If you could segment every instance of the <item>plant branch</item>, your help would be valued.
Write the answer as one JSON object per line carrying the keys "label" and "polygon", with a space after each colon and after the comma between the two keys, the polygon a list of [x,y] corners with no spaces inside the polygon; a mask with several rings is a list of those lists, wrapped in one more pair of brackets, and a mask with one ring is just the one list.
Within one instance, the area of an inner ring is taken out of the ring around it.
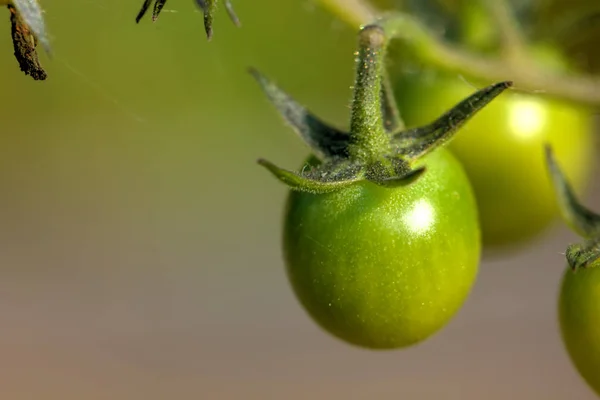
{"label": "plant branch", "polygon": [[481,0],[487,9],[488,14],[495,24],[500,36],[502,50],[507,58],[512,57],[517,60],[526,57],[526,41],[523,36],[521,29],[518,22],[514,16],[513,11],[508,4],[506,0]]}
{"label": "plant branch", "polygon": [[545,95],[600,107],[600,77],[581,74],[576,75],[552,72],[538,67],[533,63],[529,63],[524,66],[497,56],[482,55],[468,51],[461,47],[446,42],[430,31],[424,24],[414,17],[398,12],[382,14],[364,0],[318,0],[352,27],[372,22],[380,15],[378,23],[382,25],[391,24],[385,28],[390,30],[390,36],[400,40],[412,49],[416,57],[428,64],[440,69],[464,75],[473,79],[486,81],[486,83],[510,80],[514,82],[515,88],[524,91],[545,93]]}
{"label": "plant branch", "polygon": [[319,2],[332,13],[349,25],[353,27],[357,27],[374,21],[380,13],[376,8],[366,1],[360,0],[315,0]]}

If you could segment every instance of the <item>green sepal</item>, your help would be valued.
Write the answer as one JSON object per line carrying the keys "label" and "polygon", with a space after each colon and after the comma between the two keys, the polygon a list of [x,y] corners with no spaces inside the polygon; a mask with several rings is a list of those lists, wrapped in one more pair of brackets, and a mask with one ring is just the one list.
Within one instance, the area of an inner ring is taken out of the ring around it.
{"label": "green sepal", "polygon": [[[153,0],[145,0],[141,8],[136,17],[136,23],[140,23],[139,22],[143,17],[149,8]],[[153,20],[156,20],[156,17],[155,19],[153,15]]]}
{"label": "green sepal", "polygon": [[554,156],[551,146],[547,144],[545,146],[545,153],[546,161],[551,180],[555,190],[558,204],[561,214],[566,222],[573,230],[586,239],[598,237],[600,234],[600,216],[594,212],[583,206],[577,198],[571,186],[558,164]]}
{"label": "green sepal", "polygon": [[420,167],[420,168],[408,171],[408,172],[400,176],[392,176],[384,178],[374,179],[370,179],[368,180],[380,186],[383,186],[389,188],[395,188],[405,186],[411,184],[421,177],[424,172],[426,172],[426,167]]}
{"label": "green sepal", "polygon": [[329,158],[340,157],[345,158],[348,154],[348,148],[350,137],[348,134],[328,125],[323,122],[262,74],[254,68],[250,68],[249,71],[259,84],[261,88],[284,119],[311,149],[314,154],[321,160]]}
{"label": "green sepal", "polygon": [[[206,35],[208,40],[212,39],[213,31],[212,26],[214,14],[216,10],[216,6],[217,0],[196,0],[197,5],[201,8],[204,14],[204,23]],[[240,24],[239,20],[233,9],[233,7],[230,0],[225,0],[224,3],[229,16],[233,23],[237,26],[241,25]]]}
{"label": "green sepal", "polygon": [[448,111],[429,125],[415,128],[403,131],[396,134],[393,139],[393,146],[396,152],[411,160],[420,158],[448,142],[459,129],[471,118],[484,107],[505,90],[512,86],[512,82],[506,81],[490,85],[479,90],[461,101]]}
{"label": "green sepal", "polygon": [[381,186],[390,187],[390,188],[403,186],[411,183],[417,180],[425,171],[425,166],[417,169],[412,169],[409,163],[401,157],[396,156],[394,157],[388,157],[368,164],[365,169],[365,178],[370,181]]}
{"label": "green sepal", "polygon": [[580,269],[585,269],[597,267],[600,263],[600,240],[589,240],[581,244],[572,244],[568,246],[565,255],[570,268],[575,272]]}
{"label": "green sepal", "polygon": [[570,184],[561,169],[556,160],[552,149],[550,145],[546,144],[544,149],[547,167],[555,191],[559,209],[562,216],[569,227],[587,240],[581,244],[572,244],[568,246],[565,255],[570,268],[574,271],[581,269],[590,268],[600,265],[600,216],[583,205],[577,198]]}
{"label": "green sepal", "polygon": [[264,159],[259,159],[258,163],[266,168],[278,179],[287,185],[290,189],[300,191],[316,194],[322,194],[332,192],[347,187],[364,180],[360,173],[360,168],[354,168],[351,174],[345,173],[349,176],[343,176],[345,172],[334,174],[328,173],[328,169],[322,165],[313,168],[307,173],[302,175],[288,170],[283,169]]}
{"label": "green sepal", "polygon": [[[212,39],[213,31],[212,26],[214,14],[216,10],[217,0],[195,0],[196,3],[202,11],[204,15],[204,22],[205,30],[208,40]],[[140,21],[146,13],[153,1],[154,1],[154,7],[152,17],[153,23],[157,20],[167,0],[145,0],[140,11],[136,17],[136,24]],[[225,0],[224,3],[229,16],[232,21],[236,26],[240,26],[240,22],[234,10],[230,0]],[[19,0],[22,1],[36,1],[34,0]]]}
{"label": "green sepal", "polygon": [[166,0],[156,0],[153,11],[152,18],[153,21],[156,21],[166,2]]}

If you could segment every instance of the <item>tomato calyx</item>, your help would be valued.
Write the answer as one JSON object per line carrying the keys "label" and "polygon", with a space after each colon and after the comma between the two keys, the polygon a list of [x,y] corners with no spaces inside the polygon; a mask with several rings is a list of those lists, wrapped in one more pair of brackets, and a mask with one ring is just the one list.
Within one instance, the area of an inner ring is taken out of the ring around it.
{"label": "tomato calyx", "polygon": [[473,93],[430,124],[416,128],[406,129],[399,113],[384,66],[386,49],[390,38],[401,34],[394,24],[396,20],[392,17],[363,27],[359,34],[355,81],[349,132],[342,131],[322,121],[254,68],[249,70],[267,97],[287,122],[311,149],[319,164],[307,165],[298,173],[283,169],[264,159],[259,159],[258,163],[266,168],[278,179],[294,190],[316,193],[332,192],[359,182],[368,181],[384,187],[397,187],[412,183],[425,172],[425,167],[413,167],[415,162],[449,141],[462,125],[497,96],[513,84],[509,81],[493,84]]}
{"label": "tomato calyx", "polygon": [[552,149],[550,145],[545,145],[545,154],[547,166],[555,190],[560,211],[563,218],[569,227],[586,240],[582,243],[568,245],[566,252],[566,258],[571,269],[575,272],[579,269],[584,268],[591,268],[600,265],[600,215],[592,211],[583,205],[577,198],[572,187],[562,171],[555,158]]}
{"label": "tomato calyx", "polygon": [[[213,30],[212,26],[213,22],[214,14],[216,10],[217,0],[195,0],[196,3],[202,11],[204,15],[204,23],[206,35],[208,40],[211,40],[213,34]],[[138,23],[144,16],[153,2],[154,4],[152,15],[152,21],[155,22],[162,10],[167,0],[145,0],[136,18],[136,23]],[[224,0],[224,4],[231,20],[236,26],[240,26],[240,22],[234,11],[230,0]]]}

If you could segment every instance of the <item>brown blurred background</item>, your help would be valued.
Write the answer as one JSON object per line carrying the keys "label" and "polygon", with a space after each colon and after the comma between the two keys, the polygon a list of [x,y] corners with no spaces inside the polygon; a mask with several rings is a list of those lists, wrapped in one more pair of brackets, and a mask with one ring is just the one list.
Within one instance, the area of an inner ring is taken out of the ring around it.
{"label": "brown blurred background", "polygon": [[[560,253],[574,236],[559,224],[525,250],[482,263],[478,283],[467,305],[447,329],[422,345],[403,351],[380,353],[353,348],[320,331],[301,309],[287,284],[280,252],[280,227],[285,188],[254,163],[263,156],[285,167],[298,165],[308,151],[283,123],[246,72],[248,65],[261,69],[318,114],[342,127],[347,123],[356,33],[324,12],[311,0],[234,1],[243,29],[234,28],[223,11],[217,15],[213,42],[205,41],[201,16],[191,0],[171,0],[155,25],[148,16],[137,27],[134,21],[142,0],[48,0],[43,3],[56,54],[52,61],[41,55],[50,77],[43,84],[21,74],[13,57],[7,10],[0,19],[1,124],[0,160],[0,400],[50,399],[401,399],[594,399],[569,362],[558,335],[555,304],[565,258]],[[588,200],[592,207],[600,197],[600,185],[594,182],[595,192]]]}

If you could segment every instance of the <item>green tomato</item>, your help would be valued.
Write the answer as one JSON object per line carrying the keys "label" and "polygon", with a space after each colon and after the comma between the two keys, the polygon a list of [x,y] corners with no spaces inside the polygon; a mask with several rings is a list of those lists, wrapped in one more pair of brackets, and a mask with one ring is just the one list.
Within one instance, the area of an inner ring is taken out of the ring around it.
{"label": "green tomato", "polygon": [[571,269],[567,269],[563,278],[559,303],[559,318],[562,338],[571,360],[580,374],[599,396],[600,394],[600,268],[592,268],[588,269],[581,269],[574,273]]}
{"label": "green tomato", "polygon": [[[472,183],[479,208],[483,245],[489,247],[519,244],[533,238],[546,228],[558,214],[551,185],[547,177],[542,150],[544,143],[550,143],[556,150],[558,158],[578,193],[583,190],[590,174],[594,143],[592,111],[587,107],[545,97],[539,94],[511,92],[494,101],[469,121],[449,146],[463,165]],[[431,71],[426,72],[421,71],[417,74],[402,74],[398,80],[396,94],[401,113],[408,126],[415,126],[430,121],[458,100],[473,91],[473,86],[459,76]],[[560,68],[562,61],[550,48],[538,48],[538,59],[544,59],[545,64]]]}
{"label": "green tomato", "polygon": [[476,278],[480,256],[480,235],[476,204],[469,181],[459,162],[446,149],[439,149],[418,162],[427,166],[427,170],[420,179],[404,187],[386,188],[367,181],[330,193],[318,195],[291,190],[287,203],[284,232],[284,250],[288,276],[296,296],[313,319],[328,332],[352,344],[373,349],[402,348],[422,341],[444,327],[465,302]]}

